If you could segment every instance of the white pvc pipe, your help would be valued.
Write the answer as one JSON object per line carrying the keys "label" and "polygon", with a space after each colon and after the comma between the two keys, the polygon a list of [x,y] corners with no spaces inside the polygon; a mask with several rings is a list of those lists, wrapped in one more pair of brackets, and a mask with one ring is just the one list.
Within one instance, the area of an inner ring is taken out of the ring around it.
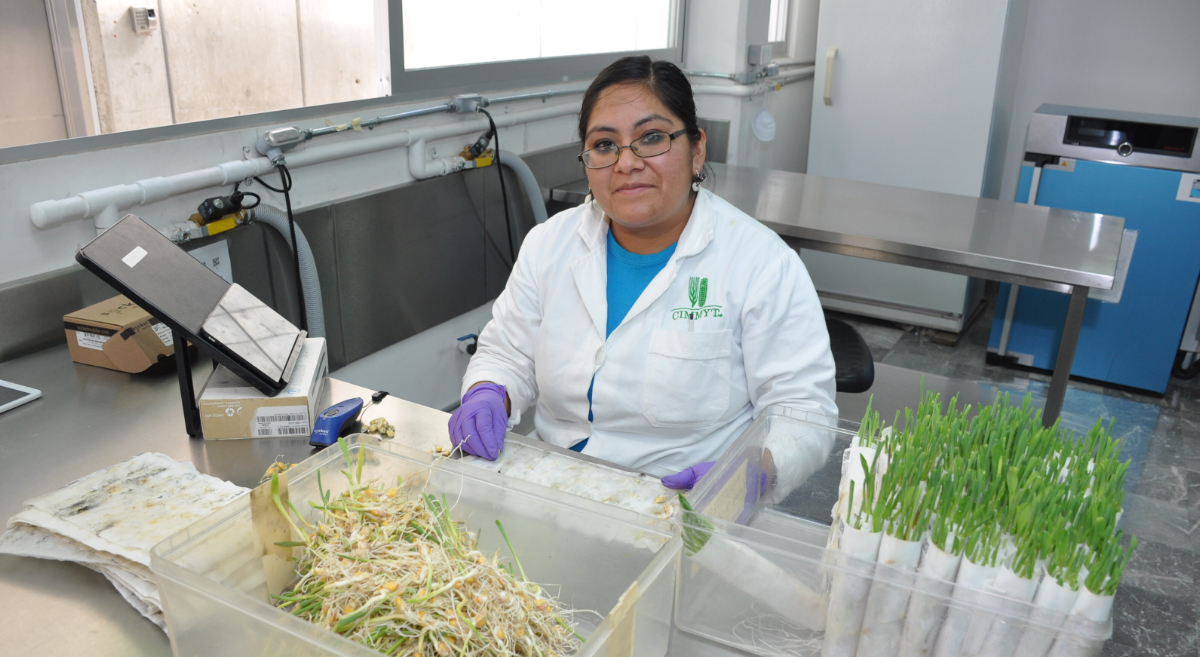
{"label": "white pvc pipe", "polygon": [[[213,187],[225,186],[269,172],[275,168],[267,157],[229,161],[216,166],[166,177],[162,176],[85,192],[64,199],[40,201],[30,207],[31,220],[39,229],[52,228],[74,220],[94,217],[98,234],[115,223],[123,211],[135,206],[151,204],[179,195]],[[285,159],[290,168],[297,168],[400,147],[411,147],[409,155],[410,174],[418,180],[458,171],[469,166],[460,156],[425,159],[424,142],[483,131],[489,127],[486,119],[481,117],[409,130],[290,152]],[[761,95],[796,80],[813,76],[814,67],[807,66],[747,85],[695,85],[693,94],[745,97]],[[528,111],[494,116],[497,128],[578,113],[581,103],[577,101]]]}
{"label": "white pvc pipe", "polygon": [[[31,220],[39,228],[51,228],[73,220],[95,217],[98,232],[112,225],[119,217],[119,213],[132,207],[161,201],[178,195],[213,187],[223,186],[270,172],[274,167],[267,157],[231,161],[204,169],[163,177],[157,177],[85,192],[63,199],[42,201],[32,204],[30,211]],[[431,141],[483,131],[489,127],[487,119],[481,117],[353,140],[290,152],[285,156],[288,167],[297,168],[400,147],[407,147],[426,140]],[[578,101],[521,112],[494,115],[497,128],[579,113],[581,103]],[[426,177],[463,168],[453,157],[426,162],[423,147],[413,147],[419,159],[410,153],[409,161],[414,178]]]}
{"label": "white pvc pipe", "polygon": [[168,177],[158,177],[142,180],[132,184],[118,185],[82,193],[66,199],[39,202],[32,205],[30,213],[34,224],[40,228],[54,227],[75,219],[97,216],[97,228],[102,229],[112,225],[119,218],[118,213],[133,206],[157,202],[176,195],[209,187],[228,185],[241,180],[266,173],[273,168],[266,158],[226,162],[217,166]]}
{"label": "white pvc pipe", "polygon": [[415,179],[422,180],[459,171],[467,167],[467,161],[460,156],[436,158],[427,158],[425,154],[426,140],[422,137],[407,147],[408,152],[409,172]]}
{"label": "white pvc pipe", "polygon": [[767,87],[761,83],[757,82],[749,85],[733,84],[735,85],[694,85],[692,88],[694,95],[718,95],[740,97],[749,97],[763,95],[767,92]]}
{"label": "white pvc pipe", "polygon": [[693,95],[719,95],[739,97],[751,97],[763,95],[769,91],[776,90],[787,84],[798,80],[813,77],[816,68],[812,66],[806,66],[746,85],[737,84],[729,85],[692,85]]}
{"label": "white pvc pipe", "polygon": [[815,73],[815,67],[812,64],[800,67],[781,73],[773,78],[780,81],[783,85],[800,79],[804,79],[813,77]]}

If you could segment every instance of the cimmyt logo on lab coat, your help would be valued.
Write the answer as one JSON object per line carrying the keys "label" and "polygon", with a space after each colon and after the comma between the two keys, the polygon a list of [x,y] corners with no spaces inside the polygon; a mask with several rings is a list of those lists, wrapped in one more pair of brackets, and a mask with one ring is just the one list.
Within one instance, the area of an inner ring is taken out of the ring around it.
{"label": "cimmyt logo on lab coat", "polygon": [[672,311],[672,319],[699,319],[707,317],[722,317],[721,306],[717,305],[706,305],[709,282],[708,277],[689,277],[688,297],[691,304],[690,308],[677,308]]}

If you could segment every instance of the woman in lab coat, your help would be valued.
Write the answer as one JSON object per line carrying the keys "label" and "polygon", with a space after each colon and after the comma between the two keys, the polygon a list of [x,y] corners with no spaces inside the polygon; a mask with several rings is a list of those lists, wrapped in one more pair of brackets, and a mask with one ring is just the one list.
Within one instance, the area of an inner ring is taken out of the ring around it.
{"label": "woman in lab coat", "polygon": [[[529,233],[464,377],[462,404],[448,423],[453,444],[474,455],[494,460],[502,449],[505,434],[535,402],[535,434],[540,440],[661,476],[668,487],[689,489],[764,407],[775,404],[834,417],[834,365],[821,307],[807,271],[798,257],[775,233],[699,185],[705,179],[705,133],[698,128],[690,82],[675,65],[643,56],[619,59],[599,74],[584,95],[579,121],[582,155],[592,195],[583,205],[556,215]],[[786,444],[770,445],[775,469],[783,479],[803,478],[826,459],[829,444],[788,438]]]}

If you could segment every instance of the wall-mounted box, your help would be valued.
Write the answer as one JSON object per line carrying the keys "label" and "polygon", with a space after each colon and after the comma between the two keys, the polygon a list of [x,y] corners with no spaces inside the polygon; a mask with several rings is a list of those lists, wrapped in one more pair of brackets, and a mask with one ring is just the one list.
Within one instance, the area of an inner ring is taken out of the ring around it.
{"label": "wall-mounted box", "polygon": [[148,7],[130,6],[130,13],[131,21],[135,33],[141,35],[147,35],[157,31],[159,23],[158,22],[157,9],[153,7]]}

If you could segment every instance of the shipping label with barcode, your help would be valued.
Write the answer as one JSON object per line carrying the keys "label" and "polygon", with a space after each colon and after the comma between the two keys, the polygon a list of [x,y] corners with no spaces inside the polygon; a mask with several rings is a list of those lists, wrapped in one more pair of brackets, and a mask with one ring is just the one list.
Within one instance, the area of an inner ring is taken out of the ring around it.
{"label": "shipping label with barcode", "polygon": [[296,436],[311,434],[308,418],[308,410],[306,406],[272,406],[256,408],[252,429],[253,437]]}
{"label": "shipping label with barcode", "polygon": [[151,327],[160,339],[164,345],[169,347],[173,346],[173,339],[172,330],[164,324],[160,322],[156,322],[151,325]]}
{"label": "shipping label with barcode", "polygon": [[102,351],[105,343],[110,339],[110,335],[103,335],[82,331],[75,331],[77,343],[80,347]]}

